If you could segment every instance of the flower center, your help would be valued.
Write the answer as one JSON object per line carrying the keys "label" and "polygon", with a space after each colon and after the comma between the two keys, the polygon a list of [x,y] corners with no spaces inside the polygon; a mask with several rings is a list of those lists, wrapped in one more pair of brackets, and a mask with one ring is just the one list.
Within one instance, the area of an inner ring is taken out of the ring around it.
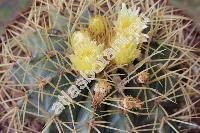
{"label": "flower center", "polygon": [[89,56],[93,53],[89,50],[82,52],[81,55],[83,57]]}

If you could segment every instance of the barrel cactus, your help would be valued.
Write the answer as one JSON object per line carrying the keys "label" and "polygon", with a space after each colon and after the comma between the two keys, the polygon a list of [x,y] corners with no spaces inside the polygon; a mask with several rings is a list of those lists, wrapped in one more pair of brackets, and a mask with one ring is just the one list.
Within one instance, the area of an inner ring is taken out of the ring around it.
{"label": "barrel cactus", "polygon": [[155,2],[152,0],[128,0],[123,2],[119,0],[101,0],[97,1],[87,0],[76,1],[60,0],[36,0],[28,10],[21,15],[21,19],[9,26],[4,37],[1,38],[2,55],[1,59],[2,63],[1,80],[1,106],[3,110],[0,114],[0,121],[3,132],[47,132],[51,133],[58,132],[78,132],[76,133],[97,132],[107,133],[112,132],[183,132],[193,128],[199,128],[199,126],[192,121],[200,116],[196,110],[195,105],[199,100],[200,93],[197,88],[199,84],[199,59],[196,53],[200,50],[196,48],[191,35],[193,31],[189,32],[186,30],[192,24],[192,20],[186,17],[177,14],[178,10],[168,6],[166,1],[161,1]]}

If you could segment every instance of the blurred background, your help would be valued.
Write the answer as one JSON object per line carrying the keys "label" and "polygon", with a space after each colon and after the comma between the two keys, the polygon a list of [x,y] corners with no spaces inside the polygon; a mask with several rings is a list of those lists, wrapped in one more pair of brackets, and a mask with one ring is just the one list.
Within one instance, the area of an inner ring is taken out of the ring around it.
{"label": "blurred background", "polygon": [[5,26],[11,22],[19,13],[21,11],[25,10],[28,5],[29,5],[31,0],[0,0],[0,35],[4,32],[5,28]]}
{"label": "blurred background", "polygon": [[[27,8],[29,4],[30,5],[31,0],[0,0],[0,35],[4,32],[5,28],[5,26],[11,22],[17,15],[20,12],[26,9],[26,6]],[[170,4],[171,4],[176,7],[183,9],[184,14],[185,14],[193,18],[195,23],[198,28],[198,31],[200,31],[200,0],[168,0]]]}

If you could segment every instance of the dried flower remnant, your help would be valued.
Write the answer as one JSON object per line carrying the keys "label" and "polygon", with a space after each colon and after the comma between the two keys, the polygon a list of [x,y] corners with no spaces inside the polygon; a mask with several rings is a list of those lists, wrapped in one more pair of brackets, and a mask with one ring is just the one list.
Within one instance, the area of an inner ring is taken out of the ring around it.
{"label": "dried flower remnant", "polygon": [[108,82],[104,81],[100,81],[95,85],[94,90],[95,94],[94,95],[92,103],[93,108],[96,109],[99,104],[104,100],[102,99],[106,97],[105,96],[109,93],[112,88],[110,84]]}
{"label": "dried flower remnant", "polygon": [[51,81],[51,78],[47,77],[48,78],[40,79],[39,78],[37,85],[39,89],[43,89],[47,84],[47,83]]}
{"label": "dried flower remnant", "polygon": [[123,98],[120,104],[122,104],[120,105],[124,108],[123,111],[124,114],[127,114],[129,112],[127,110],[133,109],[133,108],[137,109],[141,109],[143,104],[143,103],[140,99],[131,97],[132,96],[127,96]]}
{"label": "dried flower remnant", "polygon": [[149,73],[145,72],[141,72],[138,76],[137,80],[139,83],[146,84],[149,82]]}

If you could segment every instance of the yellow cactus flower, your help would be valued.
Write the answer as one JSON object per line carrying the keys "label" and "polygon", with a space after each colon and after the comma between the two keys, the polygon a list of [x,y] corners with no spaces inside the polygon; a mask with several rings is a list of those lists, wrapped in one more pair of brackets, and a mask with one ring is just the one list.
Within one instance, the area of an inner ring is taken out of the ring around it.
{"label": "yellow cactus flower", "polygon": [[142,32],[146,27],[147,29],[147,22],[150,20],[142,14],[139,14],[139,7],[137,10],[135,6],[132,11],[132,9],[127,9],[127,8],[125,4],[126,3],[122,3],[122,8],[119,12],[117,21],[114,22],[115,26],[115,31],[120,33],[124,34],[129,37],[130,37],[131,35],[132,39],[136,39],[138,43],[146,41],[147,35],[142,33]]}
{"label": "yellow cactus flower", "polygon": [[98,46],[97,43],[97,42],[91,40],[87,33],[88,32],[82,32],[78,31],[80,32],[75,32],[73,36],[72,35],[72,40],[71,42],[72,48],[74,52],[75,53],[70,56],[70,59],[73,65],[74,69],[80,72],[87,74],[91,73],[91,71],[95,71],[99,67],[97,63],[98,58],[102,55],[104,48],[103,50],[103,45],[99,44]]}
{"label": "yellow cactus flower", "polygon": [[71,39],[71,44],[72,48],[76,54],[76,50],[80,49],[80,45],[83,46],[84,45],[88,45],[86,44],[90,43],[91,39],[88,32],[86,31],[76,31],[78,32],[74,32]]}
{"label": "yellow cactus flower", "polygon": [[123,65],[128,64],[132,61],[139,56],[140,52],[139,48],[139,44],[140,44],[147,41],[148,35],[147,35],[141,32],[147,27],[147,25],[148,19],[141,15],[139,15],[139,9],[134,8],[133,10],[129,9],[128,10],[126,6],[123,2],[122,7],[123,8],[119,11],[117,21],[115,21],[115,35],[112,39],[111,43],[109,45],[115,49],[119,49],[115,52],[115,56],[114,61],[117,65]]}
{"label": "yellow cactus flower", "polygon": [[111,46],[115,51],[115,57],[113,61],[115,64],[120,65],[124,65],[129,63],[139,56],[140,52],[140,50],[136,47],[138,47],[136,43],[136,42],[129,40],[124,36],[122,34],[120,35],[115,36],[115,38],[112,43]]}

